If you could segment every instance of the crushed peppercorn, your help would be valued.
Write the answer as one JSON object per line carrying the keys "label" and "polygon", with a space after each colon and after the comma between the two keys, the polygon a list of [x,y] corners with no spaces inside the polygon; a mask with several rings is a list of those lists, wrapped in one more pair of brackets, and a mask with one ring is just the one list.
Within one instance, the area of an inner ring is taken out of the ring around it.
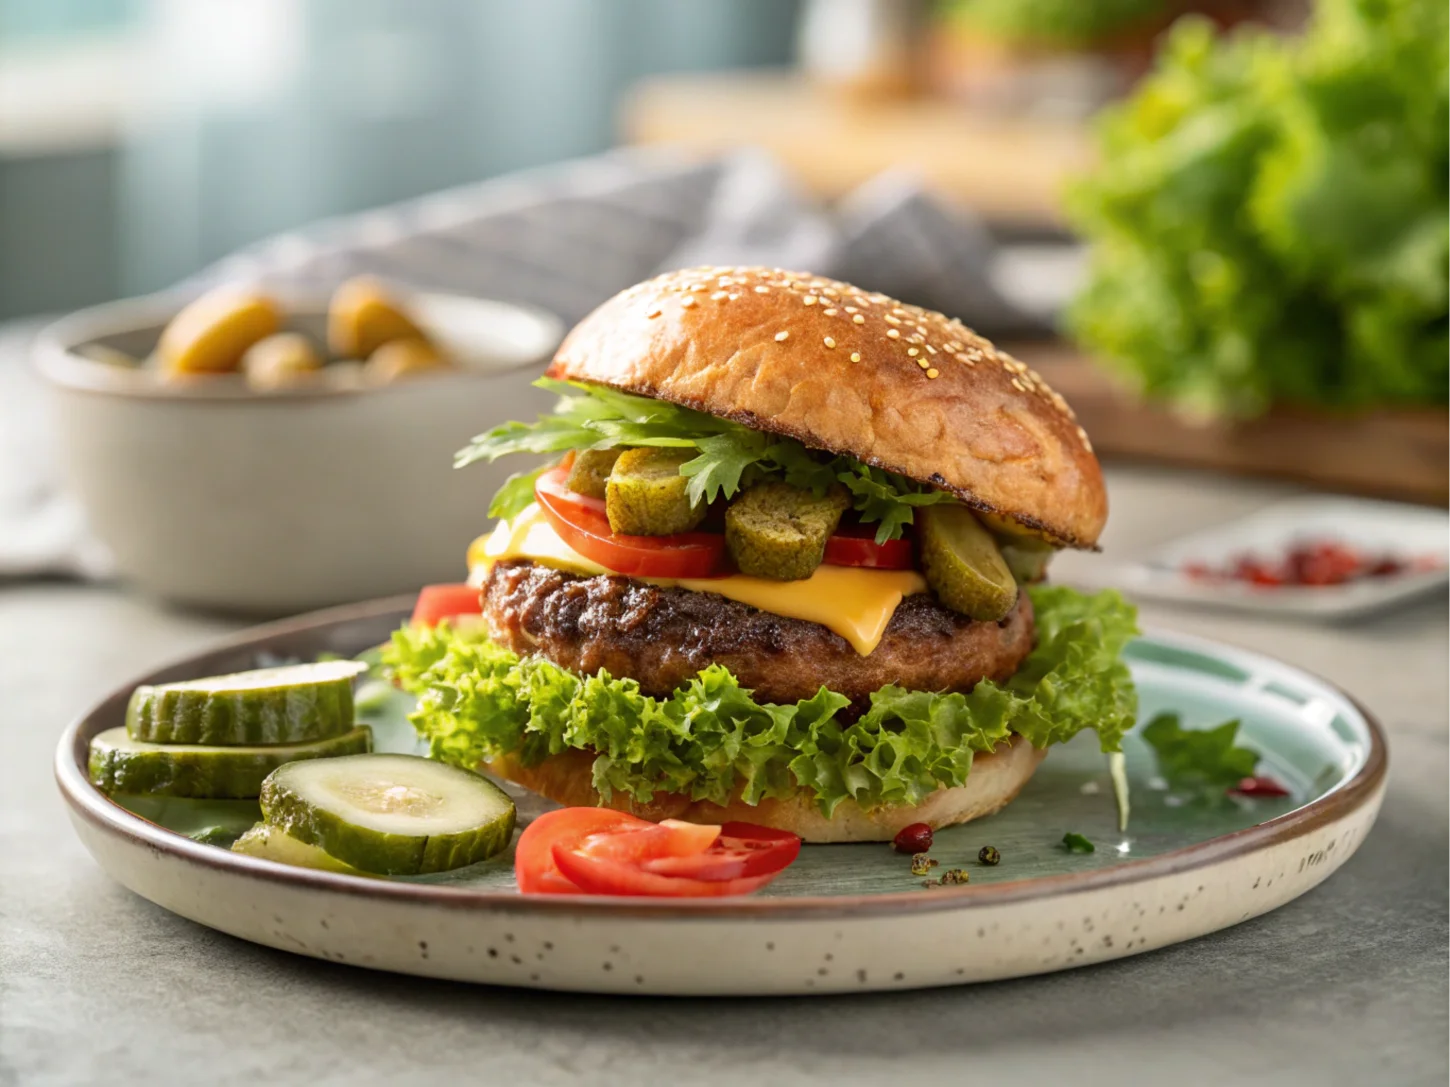
{"label": "crushed peppercorn", "polygon": [[913,855],[911,871],[913,875],[920,876],[924,876],[929,874],[931,868],[938,866],[939,862],[929,857],[925,852]]}
{"label": "crushed peppercorn", "polygon": [[988,845],[982,847],[978,855],[978,860],[980,864],[988,866],[995,866],[1000,862],[1001,856],[999,850],[992,846]]}

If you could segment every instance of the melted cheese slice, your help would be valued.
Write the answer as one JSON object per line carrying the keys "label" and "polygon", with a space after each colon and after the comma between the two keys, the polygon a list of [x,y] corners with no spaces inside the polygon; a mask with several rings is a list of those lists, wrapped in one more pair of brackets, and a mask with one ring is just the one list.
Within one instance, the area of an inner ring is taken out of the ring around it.
{"label": "melted cheese slice", "polygon": [[[638,578],[653,585],[714,593],[781,616],[818,623],[846,639],[861,656],[869,655],[878,645],[894,611],[904,596],[927,591],[926,581],[917,571],[894,571],[820,565],[809,578],[795,581],[779,581],[736,574],[720,578],[698,579]],[[491,563],[508,559],[524,559],[546,566],[586,576],[607,575],[613,572],[579,555],[559,537],[535,503],[523,511],[511,522],[501,522],[490,535],[476,539],[469,549],[470,584],[481,585]]]}

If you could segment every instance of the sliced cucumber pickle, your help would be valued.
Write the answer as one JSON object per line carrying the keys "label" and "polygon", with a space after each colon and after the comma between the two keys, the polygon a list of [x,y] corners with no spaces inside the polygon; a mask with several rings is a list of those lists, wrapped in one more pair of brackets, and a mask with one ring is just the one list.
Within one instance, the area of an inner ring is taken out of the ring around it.
{"label": "sliced cucumber pickle", "polygon": [[652,448],[637,448],[624,450],[616,460],[606,485],[606,511],[612,531],[616,534],[658,536],[686,532],[696,527],[705,516],[705,503],[692,503],[688,494],[689,479],[679,473],[680,466],[699,455],[694,449]]}
{"label": "sliced cucumber pickle", "polygon": [[996,621],[1008,615],[1016,603],[1018,590],[1017,585],[990,533],[964,506],[948,504],[928,507],[919,511],[921,561],[927,581],[944,605],[975,620]]}
{"label": "sliced cucumber pickle", "polygon": [[389,875],[406,875],[445,871],[482,861],[506,849],[511,839],[516,817],[514,802],[490,781],[468,770],[416,756],[377,754],[283,766],[263,784],[260,802],[266,822],[346,863],[367,872]]}
{"label": "sliced cucumber pickle", "polygon": [[264,669],[161,685],[143,685],[134,691],[127,711],[126,726],[133,739],[152,743],[226,745],[294,744],[340,735],[354,727],[353,681],[367,670],[365,665],[356,661],[337,660]]}
{"label": "sliced cucumber pickle", "polygon": [[999,540],[999,548],[1003,559],[1018,584],[1033,584],[1045,579],[1048,565],[1055,553],[1055,548],[1041,542],[1022,539],[1012,540]]}
{"label": "sliced cucumber pickle", "polygon": [[567,486],[571,491],[601,500],[607,497],[607,481],[622,450],[618,449],[586,450],[577,452],[567,478]]}
{"label": "sliced cucumber pickle", "polygon": [[293,866],[347,874],[366,875],[350,865],[336,859],[318,847],[305,843],[277,828],[264,823],[258,823],[238,838],[230,847],[233,852]]}
{"label": "sliced cucumber pickle", "polygon": [[425,334],[383,284],[372,277],[360,276],[346,281],[338,287],[329,304],[327,338],[330,349],[336,356],[344,358],[365,358],[372,355],[383,344],[398,340],[425,340]]}
{"label": "sliced cucumber pickle", "polygon": [[778,580],[793,580],[809,577],[822,561],[827,540],[834,533],[850,500],[844,488],[836,487],[823,496],[780,482],[765,482],[748,488],[728,506],[725,515],[727,548],[741,573]]}
{"label": "sliced cucumber pickle", "polygon": [[334,756],[357,755],[371,750],[371,729],[361,725],[341,735],[307,743],[259,746],[165,745],[135,740],[122,726],[103,731],[90,742],[89,779],[104,792],[212,799],[244,799],[260,797],[263,783],[277,768],[297,760],[327,760]]}

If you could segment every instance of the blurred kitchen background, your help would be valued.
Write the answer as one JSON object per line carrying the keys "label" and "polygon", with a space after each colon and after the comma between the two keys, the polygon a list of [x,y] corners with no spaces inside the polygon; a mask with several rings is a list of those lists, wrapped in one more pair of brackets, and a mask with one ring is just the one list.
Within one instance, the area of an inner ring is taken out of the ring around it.
{"label": "blurred kitchen background", "polygon": [[[280,250],[257,244],[290,232],[363,246],[378,220],[318,222],[454,188],[454,211],[476,199],[472,183],[515,173],[520,193],[559,184],[549,165],[645,144],[687,163],[752,149],[745,186],[716,199],[707,235],[738,201],[775,202],[741,228],[753,244],[770,231],[830,234],[831,267],[954,314],[1011,345],[1074,403],[1103,456],[1289,478],[1330,490],[1447,504],[1446,7],[1442,0],[530,0],[0,0],[0,322],[0,349],[14,353],[41,317],[193,281],[239,250],[262,256],[221,269],[266,272]],[[572,320],[597,299],[579,290],[567,301],[521,296]],[[640,257],[639,276],[672,259],[717,251],[705,244]],[[881,224],[918,238],[916,250],[881,239]],[[536,243],[527,229],[508,238],[513,259]],[[384,224],[394,236],[410,230],[406,213]],[[448,285],[416,263],[422,283]]]}

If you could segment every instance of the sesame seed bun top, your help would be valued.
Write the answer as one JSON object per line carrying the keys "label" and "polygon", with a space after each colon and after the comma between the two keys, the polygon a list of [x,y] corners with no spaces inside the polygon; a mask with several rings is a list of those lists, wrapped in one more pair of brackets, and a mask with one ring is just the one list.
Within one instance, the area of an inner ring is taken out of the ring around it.
{"label": "sesame seed bun top", "polygon": [[954,319],[822,277],[767,268],[707,267],[669,273],[623,291],[590,314],[567,336],[548,372],[551,377],[595,383],[680,404],[865,462],[954,493],[976,509],[1003,515],[1072,547],[1093,547],[1107,518],[1107,502],[1100,467],[1069,406],[1037,374]]}

